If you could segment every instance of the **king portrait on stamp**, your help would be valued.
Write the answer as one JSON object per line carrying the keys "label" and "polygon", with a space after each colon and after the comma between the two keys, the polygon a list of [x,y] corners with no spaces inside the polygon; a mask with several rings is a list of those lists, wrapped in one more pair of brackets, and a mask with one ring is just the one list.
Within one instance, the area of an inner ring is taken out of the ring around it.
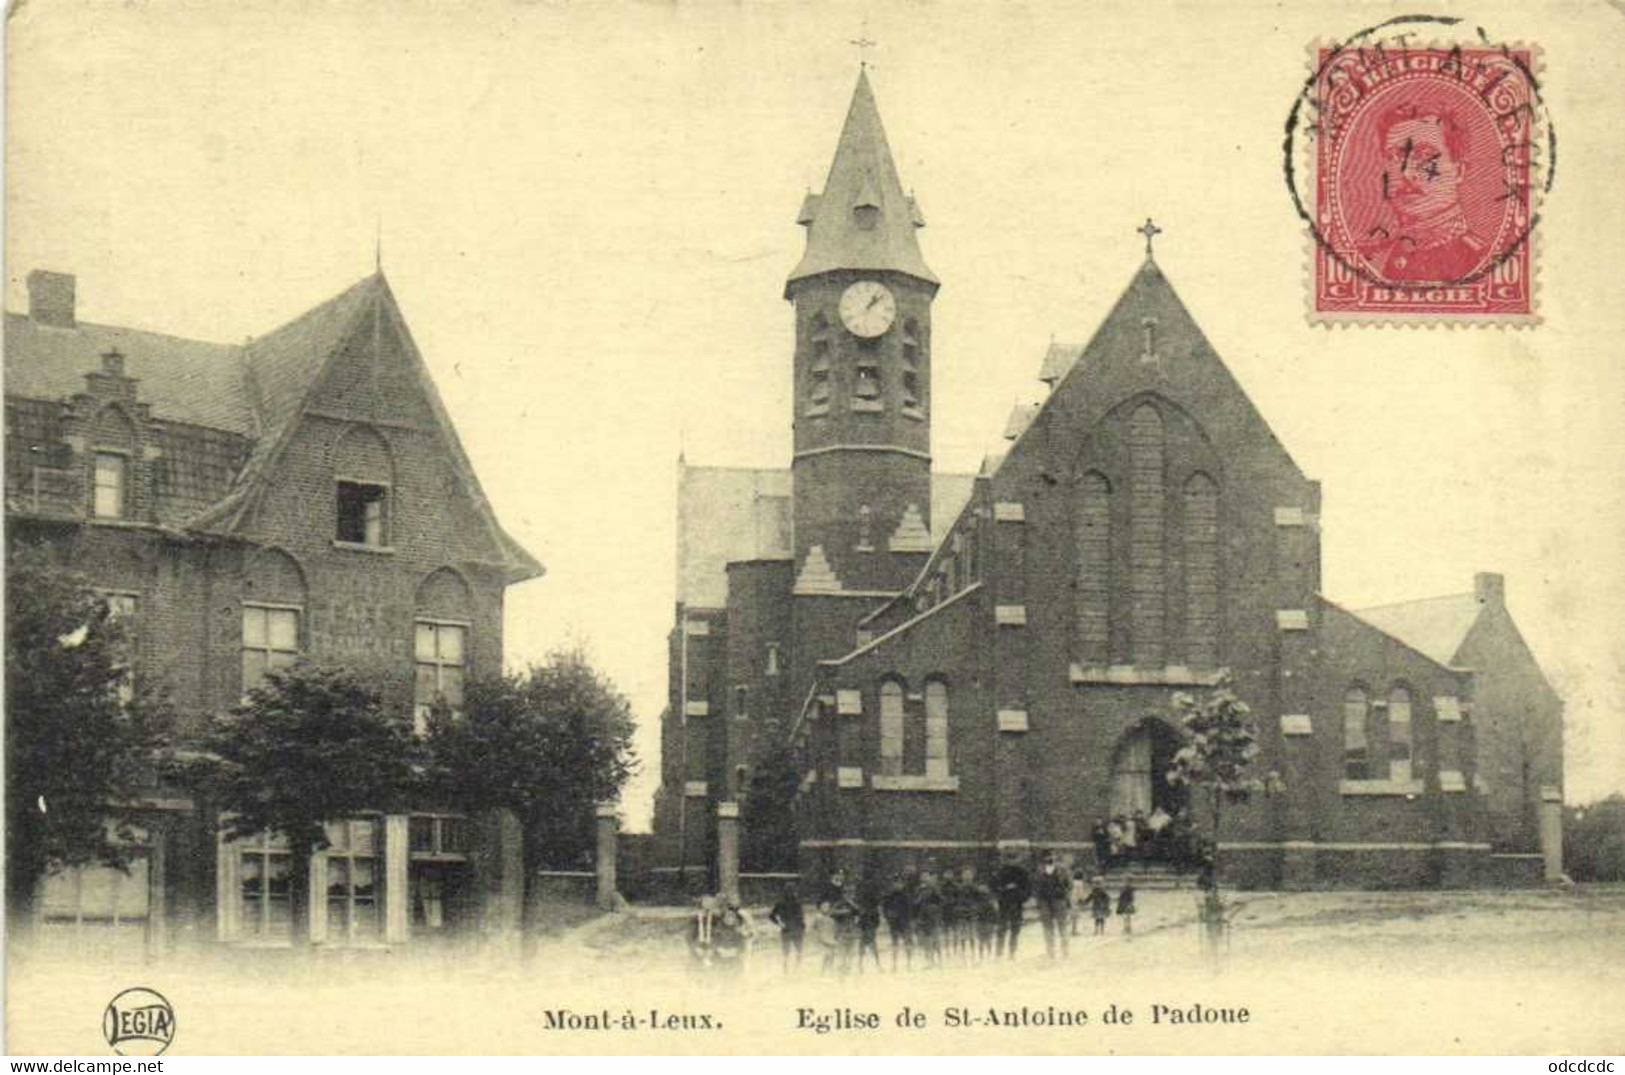
{"label": "king portrait on stamp", "polygon": [[1415,321],[1518,324],[1536,321],[1532,235],[1539,218],[1534,202],[1548,173],[1544,144],[1545,123],[1529,48],[1449,45],[1422,47],[1390,41],[1316,49],[1316,71],[1308,91],[1313,122],[1306,125],[1312,180],[1314,240],[1311,319],[1318,322]]}

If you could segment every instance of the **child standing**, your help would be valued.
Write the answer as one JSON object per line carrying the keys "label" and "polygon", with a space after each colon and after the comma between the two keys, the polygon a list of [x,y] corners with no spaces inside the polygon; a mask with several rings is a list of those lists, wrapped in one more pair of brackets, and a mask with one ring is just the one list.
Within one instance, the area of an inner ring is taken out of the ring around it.
{"label": "child standing", "polygon": [[769,912],[768,920],[780,928],[783,973],[789,974],[793,956],[795,966],[799,968],[803,952],[803,946],[806,927],[803,908],[793,883],[785,886],[780,898]]}
{"label": "child standing", "polygon": [[1094,924],[1094,936],[1105,935],[1106,918],[1111,914],[1111,898],[1104,886],[1104,878],[1097,875],[1091,879],[1091,886],[1087,898]]}
{"label": "child standing", "polygon": [[828,902],[819,903],[812,925],[812,934],[822,953],[821,974],[828,975],[836,969],[839,952],[839,943],[838,928]]}
{"label": "child standing", "polygon": [[1136,912],[1135,903],[1135,891],[1131,882],[1125,881],[1118,898],[1116,913],[1123,921],[1123,930],[1126,935],[1132,934],[1132,919]]}
{"label": "child standing", "polygon": [[863,901],[856,917],[858,936],[857,965],[858,974],[862,973],[866,953],[872,956],[877,972],[882,969],[877,939],[881,920],[881,912],[878,900],[869,895]]}

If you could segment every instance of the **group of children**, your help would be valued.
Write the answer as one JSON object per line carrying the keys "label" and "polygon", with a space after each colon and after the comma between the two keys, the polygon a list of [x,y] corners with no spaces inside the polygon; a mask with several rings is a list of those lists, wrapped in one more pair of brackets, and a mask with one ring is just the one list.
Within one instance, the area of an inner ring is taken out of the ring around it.
{"label": "group of children", "polygon": [[[1005,864],[989,883],[980,879],[974,867],[940,873],[933,868],[905,872],[881,892],[873,886],[855,890],[838,869],[825,884],[809,917],[795,885],[788,885],[767,916],[779,929],[783,972],[799,968],[809,932],[824,974],[862,973],[870,961],[878,972],[884,968],[878,940],[882,921],[889,935],[891,971],[913,966],[917,954],[925,967],[976,963],[1006,955],[1013,958],[1031,889],[1030,879],[1021,865]],[[1103,935],[1114,904],[1100,875],[1086,881],[1081,869],[1072,872],[1064,900],[1045,901],[1040,891],[1040,916],[1044,919],[1047,940],[1056,927],[1076,935],[1085,909],[1094,921],[1094,935]],[[1115,911],[1130,934],[1135,910],[1135,889],[1126,882],[1117,897]]]}
{"label": "group of children", "polygon": [[[1112,913],[1112,899],[1105,887],[1104,878],[1097,875],[1085,883],[1082,869],[1074,871],[1072,885],[1072,904],[1073,908],[1072,935],[1078,936],[1083,907],[1087,907],[1094,924],[1093,934],[1097,936],[1106,934],[1106,922]],[[1125,881],[1116,900],[1116,913],[1122,921],[1124,934],[1132,934],[1132,921],[1135,914],[1135,890],[1131,882]]]}

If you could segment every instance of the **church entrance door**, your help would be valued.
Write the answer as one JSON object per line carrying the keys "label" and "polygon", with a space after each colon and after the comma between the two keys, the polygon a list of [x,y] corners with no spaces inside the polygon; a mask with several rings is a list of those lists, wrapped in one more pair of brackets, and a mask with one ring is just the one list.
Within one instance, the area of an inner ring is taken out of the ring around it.
{"label": "church entrance door", "polygon": [[[1187,806],[1188,799],[1187,789],[1168,783],[1167,774],[1179,745],[1178,735],[1170,726],[1154,718],[1137,724],[1119,740],[1113,758],[1110,813],[1113,818],[1149,820],[1159,833]],[[1139,854],[1144,855],[1153,850],[1140,839]]]}

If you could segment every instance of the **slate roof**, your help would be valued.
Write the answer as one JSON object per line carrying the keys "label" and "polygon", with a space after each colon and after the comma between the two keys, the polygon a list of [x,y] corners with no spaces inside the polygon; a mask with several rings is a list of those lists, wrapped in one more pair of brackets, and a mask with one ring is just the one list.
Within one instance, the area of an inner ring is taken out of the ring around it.
{"label": "slate roof", "polygon": [[1357,610],[1354,615],[1441,664],[1451,665],[1483,607],[1474,592],[1409,601]]}
{"label": "slate roof", "polygon": [[[939,281],[925,263],[914,231],[925,223],[913,198],[904,192],[866,73],[861,71],[822,193],[806,195],[796,221],[808,227],[806,249],[788,282],[837,269],[894,270],[934,284]],[[878,209],[878,218],[872,227],[862,227],[853,209],[863,204]]]}
{"label": "slate roof", "polygon": [[137,399],[149,405],[155,421],[194,425],[244,438],[236,443],[246,455],[224,495],[206,505],[181,498],[158,504],[159,522],[211,533],[229,533],[240,523],[324,368],[364,317],[379,311],[392,318],[417,363],[421,386],[449,441],[451,460],[504,555],[513,581],[540,575],[544,570],[497,522],[435,388],[420,360],[381,271],[356,283],[267,334],[240,346],[193,340],[136,330],[81,322],[72,327],[46,326],[23,314],[5,313],[5,392],[8,400],[57,401],[86,390],[85,374],[100,369],[99,355],[115,348],[125,355],[124,374],[138,381]]}
{"label": "slate roof", "polygon": [[1051,342],[1042,360],[1038,379],[1052,384],[1064,378],[1081,356],[1084,349],[1083,345]]}
{"label": "slate roof", "polygon": [[238,346],[170,336],[136,329],[81,322],[70,328],[40,324],[24,314],[4,313],[4,367],[6,394],[55,402],[86,390],[85,374],[100,369],[99,355],[115,349],[125,356],[125,374],[139,381],[141,398],[159,403],[160,417],[252,437],[256,430],[255,417]]}
{"label": "slate roof", "polygon": [[[789,469],[690,466],[678,463],[677,601],[694,608],[725,608],[727,592],[726,568],[728,563],[792,558],[791,475]],[[974,475],[932,474],[932,533],[939,534],[952,524],[971,495]]]}

